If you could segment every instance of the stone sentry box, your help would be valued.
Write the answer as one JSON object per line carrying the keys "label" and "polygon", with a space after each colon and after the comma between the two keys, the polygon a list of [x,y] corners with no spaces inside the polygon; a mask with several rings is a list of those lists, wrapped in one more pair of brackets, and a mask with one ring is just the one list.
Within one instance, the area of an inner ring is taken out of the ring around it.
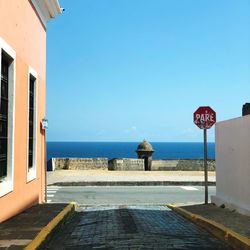
{"label": "stone sentry box", "polygon": [[152,162],[152,155],[154,151],[152,146],[148,141],[144,140],[143,142],[138,145],[136,152],[138,156],[139,159],[143,159],[144,161],[144,169],[145,171],[149,171],[151,170]]}

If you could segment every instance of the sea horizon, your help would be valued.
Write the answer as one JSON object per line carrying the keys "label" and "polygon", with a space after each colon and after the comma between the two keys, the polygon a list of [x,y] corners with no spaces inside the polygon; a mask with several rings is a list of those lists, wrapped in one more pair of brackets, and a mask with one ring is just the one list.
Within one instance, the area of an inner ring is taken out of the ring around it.
{"label": "sea horizon", "polygon": [[[54,141],[56,140],[49,140],[46,142],[80,142],[87,143],[98,142],[103,143],[101,142],[107,143],[111,142],[112,144],[112,142],[119,143],[139,143],[143,141],[144,140],[136,141],[114,141],[116,140],[110,141],[82,141],[60,140]],[[203,143],[203,141],[193,141],[195,142],[191,141],[152,141],[146,140],[150,143]],[[215,143],[215,141],[208,141],[208,143]]]}
{"label": "sea horizon", "polygon": [[[141,142],[129,142],[107,141],[88,141],[47,141],[47,160],[54,158],[64,157],[68,158],[72,157],[85,158],[95,158],[102,157],[110,159],[115,158],[137,158],[136,150],[138,145]],[[153,155],[153,159],[203,159],[204,155],[204,147],[203,142],[149,142],[152,144],[154,151]],[[215,159],[215,142],[208,142],[208,159]]]}

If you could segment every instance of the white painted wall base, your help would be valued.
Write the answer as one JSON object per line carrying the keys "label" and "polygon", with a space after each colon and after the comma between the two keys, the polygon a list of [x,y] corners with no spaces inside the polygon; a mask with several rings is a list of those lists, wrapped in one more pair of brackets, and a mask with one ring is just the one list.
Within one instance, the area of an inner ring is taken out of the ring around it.
{"label": "white painted wall base", "polygon": [[217,123],[216,126],[216,196],[211,197],[212,202],[219,206],[223,204],[230,209],[234,209],[243,214],[250,215],[250,115],[234,119]]}
{"label": "white painted wall base", "polygon": [[237,204],[233,202],[234,203],[229,203],[228,200],[226,200],[216,196],[211,196],[211,202],[215,204],[216,206],[220,207],[222,205],[226,205],[224,206],[230,210],[235,210],[240,213],[244,215],[246,215],[250,216],[250,209],[246,208],[248,207],[244,208],[243,209],[242,204]]}

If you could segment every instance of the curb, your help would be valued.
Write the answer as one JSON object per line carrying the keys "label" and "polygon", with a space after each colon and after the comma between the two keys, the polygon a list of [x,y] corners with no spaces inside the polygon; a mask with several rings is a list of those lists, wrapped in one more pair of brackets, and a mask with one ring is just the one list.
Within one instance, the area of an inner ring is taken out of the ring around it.
{"label": "curb", "polygon": [[46,239],[53,230],[69,215],[73,213],[78,205],[74,202],[71,202],[57,215],[44,227],[42,229],[38,234],[24,249],[27,250],[33,250],[38,248]]}
{"label": "curb", "polygon": [[[47,185],[50,186],[54,186],[52,185],[61,186],[191,186],[204,186],[204,182],[202,181],[90,181],[92,182],[84,181],[80,181],[78,182],[56,182],[52,184]],[[207,186],[215,186],[216,182],[209,181]]]}
{"label": "curb", "polygon": [[225,242],[229,245],[235,249],[248,250],[250,250],[250,239],[236,232],[231,229],[226,227],[223,225],[212,220],[206,218],[202,216],[195,214],[192,213],[182,208],[176,206],[172,204],[167,204],[167,207],[171,209],[186,218],[190,220],[194,223],[200,226],[209,232],[217,238]]}

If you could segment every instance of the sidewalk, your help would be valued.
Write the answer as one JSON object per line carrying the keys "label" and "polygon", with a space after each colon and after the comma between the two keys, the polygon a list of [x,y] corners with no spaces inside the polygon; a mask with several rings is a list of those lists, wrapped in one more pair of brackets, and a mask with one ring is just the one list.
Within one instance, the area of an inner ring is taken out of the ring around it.
{"label": "sidewalk", "polygon": [[[64,185],[93,186],[116,185],[204,185],[204,171],[119,171],[97,170],[57,170],[55,171],[47,173],[48,185]],[[209,185],[215,185],[215,172],[209,172],[208,177]]]}
{"label": "sidewalk", "polygon": [[190,220],[196,224],[202,227],[206,230],[211,233],[216,237],[224,241],[228,244],[235,249],[250,249],[250,216],[243,215],[225,208],[218,207],[212,204],[199,204],[197,205],[182,205],[178,206],[172,205],[168,205],[169,208],[180,214],[184,217]]}
{"label": "sidewalk", "polygon": [[[37,205],[12,218],[9,220],[0,224],[0,249],[36,249],[46,237],[54,233],[63,226],[69,215],[75,211],[75,205],[59,204],[46,204],[42,205]],[[235,249],[250,249],[250,216],[245,216],[229,210],[217,207],[211,204],[206,205],[202,204],[183,206],[178,207],[169,205],[171,209],[204,228],[218,238],[226,242]]]}
{"label": "sidewalk", "polygon": [[73,212],[75,208],[73,204],[40,204],[32,207],[28,209],[14,217],[4,222],[0,223],[0,249],[36,249],[45,238],[58,226]]}

